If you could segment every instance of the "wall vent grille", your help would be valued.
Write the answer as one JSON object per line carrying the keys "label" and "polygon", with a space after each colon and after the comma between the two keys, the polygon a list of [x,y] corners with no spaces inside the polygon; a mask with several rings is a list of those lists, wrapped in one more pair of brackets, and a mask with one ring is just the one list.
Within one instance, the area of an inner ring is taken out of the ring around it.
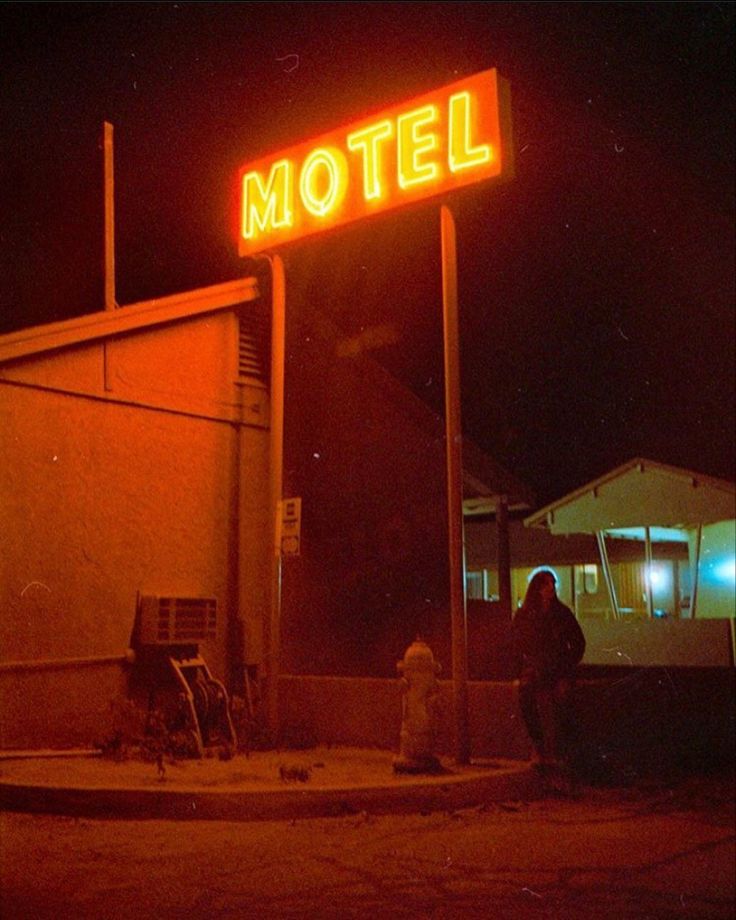
{"label": "wall vent grille", "polygon": [[268,383],[270,372],[270,338],[269,319],[263,310],[256,306],[241,310],[239,317],[238,364],[238,376],[240,380],[254,379],[264,383]]}

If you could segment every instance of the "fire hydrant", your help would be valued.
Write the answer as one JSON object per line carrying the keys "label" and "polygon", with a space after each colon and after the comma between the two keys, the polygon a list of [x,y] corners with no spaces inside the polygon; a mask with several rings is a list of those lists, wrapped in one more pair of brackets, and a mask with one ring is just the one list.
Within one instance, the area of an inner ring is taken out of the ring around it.
{"label": "fire hydrant", "polygon": [[401,683],[403,692],[399,755],[394,762],[394,771],[398,773],[420,773],[441,771],[442,767],[432,752],[433,742],[433,728],[429,703],[439,693],[436,677],[442,667],[434,659],[431,648],[418,636],[406,651],[403,660],[397,663],[397,670],[402,674]]}

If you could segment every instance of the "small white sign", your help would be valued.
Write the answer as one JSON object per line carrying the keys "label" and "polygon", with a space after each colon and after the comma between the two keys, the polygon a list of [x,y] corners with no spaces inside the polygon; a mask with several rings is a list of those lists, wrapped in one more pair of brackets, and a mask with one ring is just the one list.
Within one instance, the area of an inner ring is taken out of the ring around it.
{"label": "small white sign", "polygon": [[283,556],[296,556],[300,554],[301,503],[301,498],[293,498],[283,499],[279,502],[278,515],[278,539],[277,543],[278,551]]}

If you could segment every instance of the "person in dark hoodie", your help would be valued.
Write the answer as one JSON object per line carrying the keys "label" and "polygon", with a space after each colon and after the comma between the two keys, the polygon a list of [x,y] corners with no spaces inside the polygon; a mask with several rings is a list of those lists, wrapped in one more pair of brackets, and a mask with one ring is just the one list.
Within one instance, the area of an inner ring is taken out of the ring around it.
{"label": "person in dark hoodie", "polygon": [[571,610],[557,598],[557,578],[550,569],[540,569],[531,577],[522,606],[516,611],[512,624],[512,639],[519,678],[518,690],[520,710],[535,750],[533,762],[543,769],[564,768],[570,753],[571,715],[571,698],[576,668],[585,651],[585,638],[577,620]]}

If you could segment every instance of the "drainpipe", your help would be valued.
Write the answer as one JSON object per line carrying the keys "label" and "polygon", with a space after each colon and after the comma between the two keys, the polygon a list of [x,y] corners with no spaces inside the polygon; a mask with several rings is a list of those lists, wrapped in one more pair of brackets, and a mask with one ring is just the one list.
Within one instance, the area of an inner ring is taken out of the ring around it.
{"label": "drainpipe", "polygon": [[265,463],[255,469],[250,457],[261,456],[263,432],[261,428],[253,429],[254,417],[261,421],[266,417],[266,388],[246,380],[238,380],[240,415],[238,426],[236,455],[237,463],[236,487],[237,493],[237,517],[235,537],[237,612],[232,618],[229,625],[231,676],[238,693],[245,693],[249,715],[253,716],[253,700],[250,669],[260,673],[264,658],[264,642],[261,611],[269,609],[269,569],[270,555],[255,548],[269,546],[268,513],[263,507],[263,496],[267,493],[268,483]]}

